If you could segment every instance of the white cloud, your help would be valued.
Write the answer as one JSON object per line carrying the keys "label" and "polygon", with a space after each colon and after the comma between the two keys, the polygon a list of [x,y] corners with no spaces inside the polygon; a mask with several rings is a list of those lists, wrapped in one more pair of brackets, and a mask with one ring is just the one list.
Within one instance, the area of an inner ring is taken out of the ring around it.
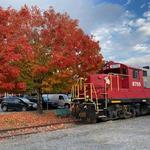
{"label": "white cloud", "polygon": [[136,57],[129,57],[131,58],[124,60],[126,61],[122,61],[122,63],[123,63],[135,66],[139,66],[150,65],[150,58],[149,60],[150,56],[150,53],[149,55],[145,55]]}
{"label": "white cloud", "polygon": [[[106,58],[110,57],[110,55],[114,55],[114,54],[119,52],[120,51],[124,51],[128,50],[126,48],[129,44],[129,40],[128,38],[132,35],[131,31],[132,31],[130,27],[128,27],[126,23],[125,25],[123,20],[122,23],[123,24],[111,24],[104,27],[105,26],[100,27],[92,32],[93,35],[96,40],[100,40],[100,43],[102,50],[103,53]],[[126,49],[123,49],[124,48]]]}
{"label": "white cloud", "polygon": [[139,28],[140,33],[141,32],[146,36],[150,36],[150,22],[146,23],[144,24],[146,25],[144,25],[140,27]]}
{"label": "white cloud", "polygon": [[101,24],[104,24],[116,22],[120,22],[119,21],[121,17],[124,13],[125,9],[121,6],[117,4],[108,3],[104,2],[96,5],[95,4],[93,0],[0,0],[0,2],[1,6],[6,7],[10,6],[14,7],[18,9],[25,4],[29,5],[29,6],[33,5],[37,5],[38,6],[42,9],[46,9],[50,6],[53,6],[56,11],[63,12],[67,12],[71,17],[75,19],[79,19],[80,26],[88,33],[90,33],[93,29],[98,27],[100,23]]}
{"label": "white cloud", "polygon": [[127,25],[123,26],[125,25],[120,25],[122,26],[114,27],[115,28],[111,30],[113,30],[113,32],[117,32],[119,34],[124,34],[122,35],[126,34],[129,34],[131,32],[131,28],[126,26]]}
{"label": "white cloud", "polygon": [[[125,58],[130,61],[137,60],[133,58],[138,58],[142,56],[142,55],[145,56],[145,54],[150,55],[150,22],[149,18],[150,12],[148,11],[143,14],[143,17],[139,18],[131,17],[133,15],[126,15],[122,16],[122,19],[119,24],[115,23],[111,24],[108,24],[104,26],[100,26],[92,32],[97,40],[99,39],[101,43],[102,52],[106,60],[115,57],[110,57],[116,55],[115,59],[119,61],[121,61]],[[146,61],[145,59],[141,59],[143,60],[138,62],[144,63],[144,61],[145,60],[145,62],[149,63],[149,61]],[[131,60],[130,57],[133,56]],[[145,58],[149,59],[148,57]]]}
{"label": "white cloud", "polygon": [[140,8],[144,8],[146,5],[144,2],[140,7]]}
{"label": "white cloud", "polygon": [[143,16],[146,17],[150,17],[150,11],[146,11],[148,12],[145,12]]}
{"label": "white cloud", "polygon": [[127,0],[126,4],[125,5],[125,6],[130,4],[132,0]]}
{"label": "white cloud", "polygon": [[[145,12],[142,17],[138,18],[136,15],[125,9],[125,7],[114,3],[102,2],[96,5],[93,0],[0,0],[1,6],[6,7],[11,6],[19,9],[22,5],[26,4],[30,6],[33,5],[37,5],[42,9],[46,9],[50,6],[53,6],[56,11],[62,12],[66,12],[72,17],[70,18],[78,19],[81,27],[83,28],[86,33],[90,33],[94,34],[95,40],[99,40],[102,48],[102,53],[107,61],[111,59],[120,61],[126,59],[130,62],[136,61],[135,58],[144,60],[140,63],[146,62],[150,64],[147,60],[150,55],[150,11]],[[125,5],[129,5],[133,0],[127,0]],[[147,59],[141,58],[142,54]],[[148,2],[148,6],[150,9],[150,2]],[[143,5],[142,7],[147,7]],[[134,58],[129,58],[132,56]]]}
{"label": "white cloud", "polygon": [[107,60],[110,61],[117,59],[116,58],[116,56],[109,56]]}
{"label": "white cloud", "polygon": [[129,25],[133,27],[136,27],[137,29],[137,31],[141,32],[141,33],[145,35],[143,36],[150,36],[150,11],[148,11],[144,13],[142,18],[140,18],[130,21]]}
{"label": "white cloud", "polygon": [[136,44],[133,48],[133,50],[140,52],[143,52],[150,53],[150,45],[144,44]]}
{"label": "white cloud", "polygon": [[146,21],[146,19],[144,18],[140,18],[138,19],[134,22],[135,24],[135,26],[139,27],[145,25]]}

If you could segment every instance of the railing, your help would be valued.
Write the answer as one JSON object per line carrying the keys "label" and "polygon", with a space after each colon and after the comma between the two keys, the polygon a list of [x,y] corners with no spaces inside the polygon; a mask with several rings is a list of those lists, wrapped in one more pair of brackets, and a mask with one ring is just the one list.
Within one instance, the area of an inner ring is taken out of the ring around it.
{"label": "railing", "polygon": [[114,83],[113,80],[114,75],[116,78],[115,82],[117,83],[117,90],[119,91],[121,87],[120,88],[120,83],[119,79],[120,75],[122,77],[128,77],[131,75],[121,74],[113,73],[109,73],[108,76],[110,80],[110,89],[112,92]]}
{"label": "railing", "polygon": [[89,101],[93,102],[94,97],[95,99],[95,107],[98,112],[99,107],[98,106],[98,98],[97,93],[95,87],[93,83],[84,83],[83,78],[80,78],[74,86],[73,84],[72,91],[72,95],[73,99],[75,99]]}

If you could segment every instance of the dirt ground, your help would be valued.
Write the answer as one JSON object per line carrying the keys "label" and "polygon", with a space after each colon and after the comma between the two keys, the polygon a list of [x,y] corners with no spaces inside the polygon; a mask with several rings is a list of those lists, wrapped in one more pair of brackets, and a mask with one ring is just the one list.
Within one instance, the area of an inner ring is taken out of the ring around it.
{"label": "dirt ground", "polygon": [[69,117],[58,117],[54,112],[54,110],[50,110],[48,111],[44,111],[44,113],[42,115],[37,113],[36,111],[24,112],[8,112],[0,113],[0,130],[7,129],[16,128],[39,125],[42,125],[54,123],[66,121],[69,121],[73,118]]}

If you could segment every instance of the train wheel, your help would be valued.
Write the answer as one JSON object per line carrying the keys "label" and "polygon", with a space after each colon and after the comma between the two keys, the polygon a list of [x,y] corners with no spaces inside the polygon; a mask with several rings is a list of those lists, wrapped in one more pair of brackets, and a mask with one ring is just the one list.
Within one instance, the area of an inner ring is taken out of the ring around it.
{"label": "train wheel", "polygon": [[131,111],[130,106],[126,105],[120,105],[118,108],[117,112],[118,118],[123,119],[131,118],[132,116],[132,115]]}
{"label": "train wheel", "polygon": [[102,120],[104,122],[109,120],[109,119],[106,115],[106,117],[101,118],[101,122]]}
{"label": "train wheel", "polygon": [[108,120],[113,120],[118,119],[117,112],[114,110],[109,110],[108,113]]}
{"label": "train wheel", "polygon": [[88,123],[96,123],[97,121],[96,113],[95,108],[93,104],[89,105],[87,105],[86,114],[86,119]]}
{"label": "train wheel", "polygon": [[119,105],[112,105],[114,106],[109,106],[108,111],[108,120],[114,120],[119,119],[119,114],[118,116],[119,112],[118,114],[119,110],[120,110]]}
{"label": "train wheel", "polygon": [[87,120],[86,118],[88,124],[89,123],[93,123],[93,124],[97,122],[97,121],[96,117],[92,116],[87,116]]}
{"label": "train wheel", "polygon": [[141,115],[145,115],[148,114],[149,110],[147,105],[145,104],[146,105],[141,105],[141,107],[140,111]]}
{"label": "train wheel", "polygon": [[131,107],[130,111],[132,115],[131,117],[136,117],[136,109],[133,107]]}
{"label": "train wheel", "polygon": [[131,112],[124,112],[124,117],[123,115],[124,119],[126,119],[133,117],[132,116]]}
{"label": "train wheel", "polygon": [[133,117],[132,116],[132,114],[130,110],[130,106],[126,105],[124,105],[123,108],[123,118],[126,119]]}
{"label": "train wheel", "polygon": [[72,115],[76,118],[77,118],[78,120],[79,116],[80,109],[78,104],[74,104],[71,109]]}
{"label": "train wheel", "polygon": [[135,105],[135,109],[134,107],[136,114],[136,116],[140,116],[141,115],[140,108],[140,104]]}

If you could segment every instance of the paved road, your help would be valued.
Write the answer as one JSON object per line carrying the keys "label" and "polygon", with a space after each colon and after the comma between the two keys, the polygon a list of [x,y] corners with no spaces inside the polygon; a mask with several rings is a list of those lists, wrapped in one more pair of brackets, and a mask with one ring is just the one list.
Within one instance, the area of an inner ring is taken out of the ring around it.
{"label": "paved road", "polygon": [[13,139],[8,139],[0,142],[0,150],[149,150],[150,148],[150,116],[146,116],[144,117],[140,117],[132,119],[125,120],[121,120],[105,122],[92,125],[79,125],[69,129],[65,129],[57,131],[36,134],[25,136],[16,137]]}

